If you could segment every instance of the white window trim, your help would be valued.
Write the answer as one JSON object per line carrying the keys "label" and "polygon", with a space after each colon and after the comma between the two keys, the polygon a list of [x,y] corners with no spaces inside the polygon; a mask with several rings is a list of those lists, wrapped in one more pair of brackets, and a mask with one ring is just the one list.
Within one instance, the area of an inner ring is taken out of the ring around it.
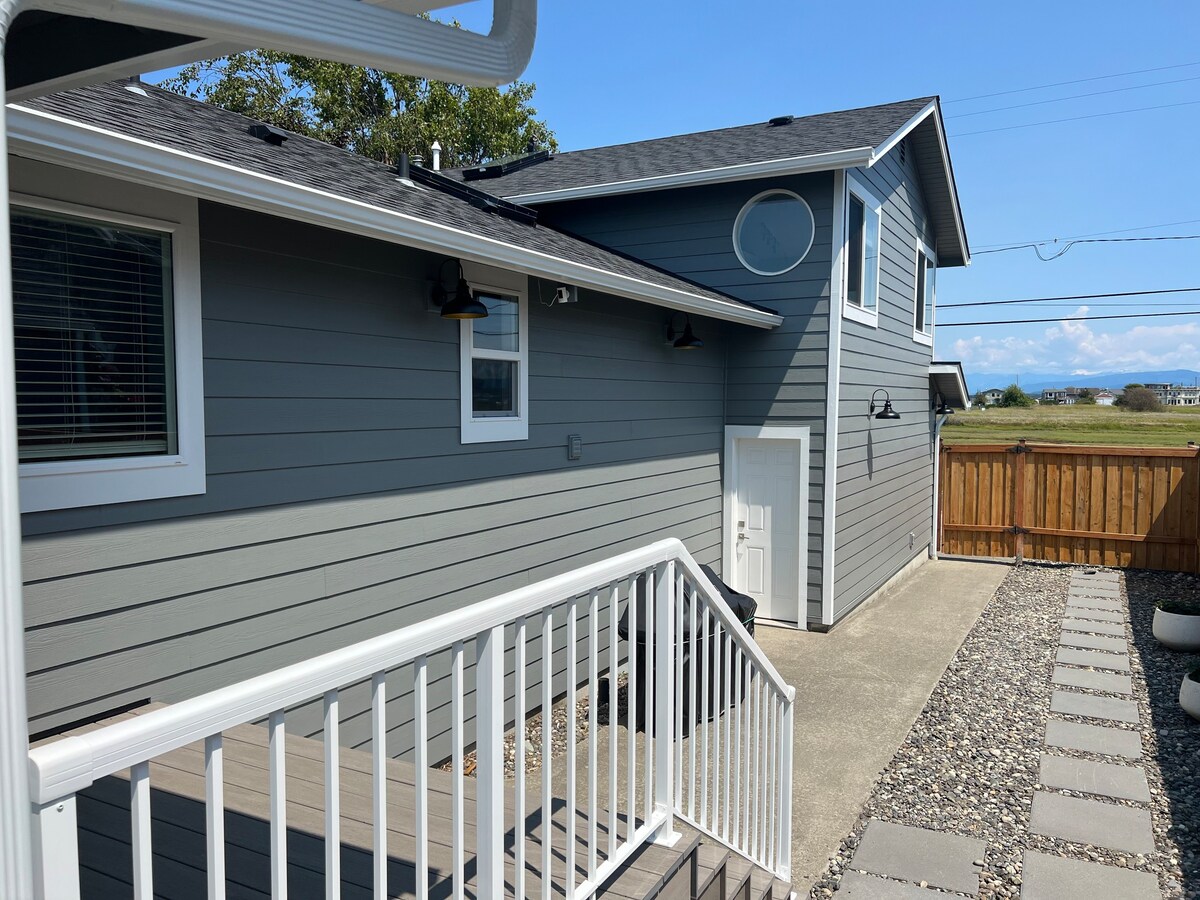
{"label": "white window trim", "polygon": [[914,255],[913,340],[918,343],[932,347],[934,340],[933,336],[936,307],[936,275],[933,290],[933,303],[926,306],[925,313],[925,331],[917,328],[916,315],[919,299],[917,292],[920,284],[920,280],[917,275],[922,253],[930,263],[935,272],[938,266],[936,254],[929,245],[919,240]]}
{"label": "white window trim", "polygon": [[172,287],[176,401],[177,453],[168,455],[21,463],[19,468],[21,512],[33,512],[201,494],[206,490],[200,261],[199,248],[198,204],[195,198],[173,195],[170,201],[173,220],[152,218],[13,192],[10,204],[172,234]]}
{"label": "white window trim", "polygon": [[[754,195],[744,204],[735,219],[732,235],[732,240],[735,253],[742,266],[752,273],[766,277],[774,277],[791,271],[804,261],[813,246],[816,229],[815,218],[810,206],[804,198],[794,191],[782,188],[771,188]],[[747,261],[740,245],[741,228],[746,215],[758,203],[768,197],[776,194],[785,195],[800,202],[808,214],[810,222],[810,235],[809,242],[796,260],[786,267],[777,271],[767,271],[756,268]]]}
{"label": "white window trim", "polygon": [[[873,327],[878,327],[879,308],[881,300],[879,289],[882,258],[883,202],[878,196],[866,183],[851,172],[847,172],[845,180],[845,196],[843,205],[845,245],[847,252],[842,253],[842,295],[841,300],[844,318],[853,321]],[[850,302],[848,298],[849,235],[848,231],[849,201],[850,195],[857,196],[867,207],[876,213],[879,223],[879,234],[877,240],[881,262],[875,268],[875,306],[869,309]]]}
{"label": "white window trim", "polygon": [[[475,350],[473,346],[473,320],[460,320],[460,444],[527,440],[529,423],[528,358],[528,286],[526,277],[477,265],[471,265],[464,261],[464,273],[473,292],[494,293],[518,298],[518,351]],[[473,415],[472,361],[476,357],[517,361],[517,396],[518,416],[477,416]]]}

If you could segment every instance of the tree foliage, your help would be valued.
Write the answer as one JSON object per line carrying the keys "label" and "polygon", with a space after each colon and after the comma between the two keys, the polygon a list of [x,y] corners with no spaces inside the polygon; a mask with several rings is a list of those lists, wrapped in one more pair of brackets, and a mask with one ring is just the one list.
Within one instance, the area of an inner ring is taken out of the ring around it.
{"label": "tree foliage", "polygon": [[982,408],[988,405],[987,397],[983,391],[978,391],[973,398],[973,404],[978,407]]}
{"label": "tree foliage", "polygon": [[1011,384],[1004,391],[997,405],[1006,408],[1028,408],[1035,406],[1035,399],[1028,394],[1015,384]]}
{"label": "tree foliage", "polygon": [[1139,386],[1126,389],[1119,405],[1126,409],[1137,412],[1154,412],[1162,410],[1162,403],[1157,394],[1147,388]]}
{"label": "tree foliage", "polygon": [[1076,398],[1076,404],[1087,405],[1096,405],[1097,403],[1095,396],[1089,389],[1085,388],[1079,391]]}
{"label": "tree foliage", "polygon": [[554,135],[531,104],[536,85],[519,81],[504,89],[465,86],[272,51],[252,50],[189,65],[161,85],[166,88],[276,126],[332,144],[386,164],[395,164],[403,151],[430,161],[434,140],[442,146],[442,167],[466,166],[535,149],[558,149]]}

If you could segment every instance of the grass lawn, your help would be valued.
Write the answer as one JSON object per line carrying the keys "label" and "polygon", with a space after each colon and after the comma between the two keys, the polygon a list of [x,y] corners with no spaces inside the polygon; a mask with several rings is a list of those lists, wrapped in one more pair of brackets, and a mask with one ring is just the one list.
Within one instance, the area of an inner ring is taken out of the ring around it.
{"label": "grass lawn", "polygon": [[951,416],[942,430],[942,437],[947,444],[1015,443],[1020,437],[1032,442],[1140,447],[1185,447],[1190,439],[1200,443],[1200,408],[1176,408],[1153,413],[1133,413],[1115,407],[1064,405],[1014,409],[996,408],[974,409]]}

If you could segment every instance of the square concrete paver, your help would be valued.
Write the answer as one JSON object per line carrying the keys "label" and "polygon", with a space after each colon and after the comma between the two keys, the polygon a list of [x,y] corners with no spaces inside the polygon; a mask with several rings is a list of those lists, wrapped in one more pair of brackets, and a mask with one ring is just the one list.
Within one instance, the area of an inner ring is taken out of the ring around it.
{"label": "square concrete paver", "polygon": [[1125,637],[1126,632],[1124,624],[1119,622],[1105,622],[1075,618],[1065,618],[1062,627],[1064,631],[1088,633],[1121,637]]}
{"label": "square concrete paver", "polygon": [[1059,714],[1079,716],[1136,724],[1140,722],[1140,715],[1136,701],[1102,697],[1070,691],[1055,690],[1052,696],[1051,711]]}
{"label": "square concrete paver", "polygon": [[1056,656],[1056,662],[1060,664],[1083,666],[1122,672],[1129,672],[1131,668],[1128,655],[1090,650],[1069,648],[1064,647],[1059,650]]}
{"label": "square concrete paver", "polygon": [[952,834],[872,820],[867,826],[860,844],[851,860],[849,867],[914,883],[925,882],[934,887],[975,895],[979,889],[979,870],[972,862],[984,856],[986,845],[983,841]]}
{"label": "square concrete paver", "polygon": [[1131,759],[1139,759],[1142,755],[1142,738],[1139,732],[1111,727],[1076,723],[1053,719],[1046,722],[1045,743],[1049,746],[1057,747]]}
{"label": "square concrete paver", "polygon": [[1029,830],[1047,836],[1132,853],[1152,853],[1155,848],[1149,810],[1119,806],[1099,801],[1068,797],[1058,794],[1036,791],[1034,795]]}
{"label": "square concrete paver", "polygon": [[1023,857],[1021,900],[1098,900],[1109,897],[1125,900],[1159,900],[1160,895],[1157,878],[1153,874],[1058,857],[1026,850]]}
{"label": "square concrete paver", "polygon": [[1126,616],[1121,612],[1088,608],[1068,604],[1066,608],[1066,615],[1071,618],[1098,621],[1119,624],[1126,622]]}
{"label": "square concrete paver", "polygon": [[1059,643],[1064,646],[1088,649],[1100,650],[1117,653],[1128,653],[1128,643],[1124,637],[1111,637],[1102,635],[1081,633],[1064,629],[1060,635]]}
{"label": "square concrete paver", "polygon": [[1073,580],[1069,585],[1070,592],[1092,596],[1099,596],[1119,598],[1120,594],[1119,586],[1111,583],[1077,581]]}
{"label": "square concrete paver", "polygon": [[1130,676],[1056,666],[1053,672],[1052,681],[1055,685],[1076,687],[1128,696],[1132,696],[1132,681]]}
{"label": "square concrete paver", "polygon": [[1144,770],[1139,766],[1116,765],[1047,754],[1042,754],[1040,766],[1040,782],[1047,787],[1093,794],[1106,797],[1150,803],[1151,797]]}
{"label": "square concrete paver", "polygon": [[840,900],[934,900],[947,897],[942,893],[920,887],[916,885],[871,875],[864,875],[857,871],[849,870],[842,875],[836,897]]}
{"label": "square concrete paver", "polygon": [[1078,607],[1103,610],[1116,612],[1124,609],[1123,605],[1120,600],[1073,594],[1068,592],[1067,607]]}

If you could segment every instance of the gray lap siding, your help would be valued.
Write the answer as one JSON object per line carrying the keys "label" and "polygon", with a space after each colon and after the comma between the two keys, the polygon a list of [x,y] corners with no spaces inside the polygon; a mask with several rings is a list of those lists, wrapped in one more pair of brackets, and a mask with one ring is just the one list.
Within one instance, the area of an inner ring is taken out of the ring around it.
{"label": "gray lap siding", "polygon": [[[810,496],[808,511],[808,617],[820,619],[824,453],[833,195],[831,173],[820,173],[545,205],[540,214],[548,221],[743,300],[768,306],[786,317],[782,326],[770,331],[726,327],[726,360],[725,423],[732,425],[798,425],[811,427]],[[804,261],[790,271],[778,276],[762,276],[745,269],[735,254],[732,241],[733,224],[743,205],[756,194],[773,187],[789,189],[803,197],[812,208],[815,224],[814,242]],[[707,341],[710,332],[696,333]]]}
{"label": "gray lap siding", "polygon": [[[368,638],[668,536],[680,537],[700,562],[720,562],[720,455],[724,421],[724,338],[715,323],[697,319],[709,352],[684,355],[663,347],[659,309],[585,291],[577,305],[547,307],[538,301],[554,287],[530,280],[530,439],[499,444],[459,444],[459,326],[426,309],[440,256],[208,203],[201,204],[207,489],[204,495],[31,514],[23,517],[30,731],[42,732],[140,700],[174,701]],[[366,690],[349,690],[342,706],[348,743],[367,740]],[[407,747],[412,704],[401,672],[393,689],[394,752]],[[432,660],[436,747],[445,748],[446,661]],[[305,734],[319,730],[319,716],[303,708],[289,722]],[[583,436],[583,459],[567,461],[567,435]]]}
{"label": "gray lap siding", "polygon": [[[884,200],[881,242],[878,328],[844,319],[841,351],[836,509],[834,616],[841,618],[920,553],[925,553],[931,538],[932,446],[933,423],[928,376],[932,348],[913,340],[916,247],[919,240],[934,245],[919,184],[911,163],[901,165],[894,151],[869,170],[853,170]],[[869,397],[878,387],[888,390],[900,421],[874,420],[868,413]]]}

